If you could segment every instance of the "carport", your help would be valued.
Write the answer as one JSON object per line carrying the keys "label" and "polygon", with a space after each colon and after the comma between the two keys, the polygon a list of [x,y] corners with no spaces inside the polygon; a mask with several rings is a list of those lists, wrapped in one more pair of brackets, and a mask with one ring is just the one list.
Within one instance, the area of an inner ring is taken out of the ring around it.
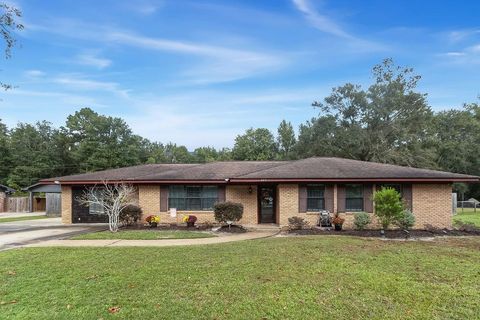
{"label": "carport", "polygon": [[58,184],[49,184],[47,185],[38,183],[23,189],[23,191],[29,192],[29,212],[33,212],[33,208],[34,194],[37,193],[45,193],[46,199],[46,216],[61,216],[61,186]]}

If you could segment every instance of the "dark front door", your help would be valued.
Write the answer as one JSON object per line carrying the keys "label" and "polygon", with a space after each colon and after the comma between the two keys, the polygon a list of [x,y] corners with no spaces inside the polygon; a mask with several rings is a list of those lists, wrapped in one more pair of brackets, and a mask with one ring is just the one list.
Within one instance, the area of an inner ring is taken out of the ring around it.
{"label": "dark front door", "polygon": [[259,210],[258,215],[258,223],[276,223],[276,212],[275,208],[276,198],[276,190],[275,186],[259,186],[258,191],[258,206]]}

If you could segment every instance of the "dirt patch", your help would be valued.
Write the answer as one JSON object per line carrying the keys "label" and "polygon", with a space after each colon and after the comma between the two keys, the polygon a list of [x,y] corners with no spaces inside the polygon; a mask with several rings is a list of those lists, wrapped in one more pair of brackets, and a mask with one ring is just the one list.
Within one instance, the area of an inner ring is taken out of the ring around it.
{"label": "dirt patch", "polygon": [[445,229],[427,230],[410,230],[408,233],[402,230],[387,230],[383,236],[380,230],[346,230],[338,231],[313,228],[314,229],[290,230],[286,231],[285,233],[293,235],[343,235],[347,236],[370,237],[383,237],[391,239],[416,238],[423,238],[443,236],[480,236],[480,230],[449,230]]}

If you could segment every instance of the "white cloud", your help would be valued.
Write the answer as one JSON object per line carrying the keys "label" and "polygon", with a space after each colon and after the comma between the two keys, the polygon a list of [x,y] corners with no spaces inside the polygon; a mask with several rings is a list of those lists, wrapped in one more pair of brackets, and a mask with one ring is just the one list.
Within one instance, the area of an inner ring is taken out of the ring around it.
{"label": "white cloud", "polygon": [[454,57],[464,56],[466,54],[463,52],[448,52],[444,54],[447,56]]}
{"label": "white cloud", "polygon": [[[72,20],[58,20],[54,26],[48,24],[30,24],[29,29],[31,30],[56,34],[64,37],[95,41],[104,44],[115,44],[134,47],[149,50],[197,56],[199,60],[189,59],[190,66],[177,74],[185,77],[188,82],[199,83],[224,82],[256,76],[277,71],[291,64],[288,54],[276,52],[269,52],[263,49],[249,49],[237,48],[214,44],[206,44],[201,41],[187,41],[144,36],[140,34],[123,30],[114,30],[110,28],[99,26],[93,29],[89,25]],[[97,62],[99,66],[102,62],[105,66],[106,61]],[[88,61],[93,62],[93,58]]]}
{"label": "white cloud", "polygon": [[121,89],[118,83],[114,82],[109,82],[93,80],[81,77],[69,75],[63,75],[53,79],[53,82],[66,86],[73,89],[82,90],[105,91],[113,93],[120,96],[124,98],[128,98],[128,90]]}
{"label": "white cloud", "polygon": [[24,75],[29,78],[36,78],[43,77],[45,74],[46,73],[40,70],[36,70],[34,69],[32,70],[28,70],[24,72]]}
{"label": "white cloud", "polygon": [[323,32],[331,34],[337,36],[352,39],[354,37],[348,33],[334,21],[328,17],[317,12],[312,6],[308,0],[292,0],[294,4],[299,11],[303,13],[312,26]]}
{"label": "white cloud", "polygon": [[303,13],[308,22],[315,28],[325,33],[338,37],[347,41],[346,44],[355,49],[357,54],[360,51],[364,52],[379,51],[384,51],[388,49],[385,45],[360,38],[348,32],[339,24],[328,16],[319,13],[312,5],[309,0],[292,0],[293,3],[298,10]]}
{"label": "white cloud", "polygon": [[103,69],[111,65],[112,61],[108,59],[99,57],[93,54],[81,54],[76,56],[75,61],[77,63],[83,65],[91,66],[95,67],[99,69]]}
{"label": "white cloud", "polygon": [[264,127],[275,131],[280,121],[285,118],[291,121],[295,126],[314,115],[318,112],[310,107],[311,101],[324,93],[316,87],[312,88],[273,90],[251,90],[235,93],[231,93],[215,90],[193,90],[179,94],[146,98],[137,96],[133,99],[131,108],[135,111],[125,116],[125,120],[130,124],[135,132],[150,139],[165,142],[171,141],[185,145],[191,150],[200,146],[211,145],[218,148],[232,146],[236,135],[240,134],[250,127]]}
{"label": "white cloud", "polygon": [[480,34],[480,29],[465,29],[461,30],[454,30],[447,33],[447,37],[448,41],[452,43],[456,43],[467,39]]}
{"label": "white cloud", "polygon": [[452,51],[438,55],[447,59],[447,61],[451,62],[458,65],[463,64],[461,65],[465,65],[480,64],[480,44],[476,44],[471,46],[465,47],[464,49],[457,51]]}

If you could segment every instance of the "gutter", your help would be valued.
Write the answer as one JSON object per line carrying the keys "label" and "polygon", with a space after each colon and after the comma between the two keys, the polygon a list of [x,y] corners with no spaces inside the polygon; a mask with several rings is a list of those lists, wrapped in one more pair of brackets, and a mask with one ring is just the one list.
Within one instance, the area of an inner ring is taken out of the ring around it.
{"label": "gutter", "polygon": [[414,182],[433,183],[474,182],[480,182],[480,178],[470,177],[472,178],[265,178],[263,179],[233,178],[210,180],[152,180],[82,180],[62,181],[42,180],[38,183],[44,185],[50,184],[73,185],[81,185],[100,184],[104,182],[113,183],[147,184],[210,184],[223,185],[227,184],[278,183],[300,183],[331,182]]}

